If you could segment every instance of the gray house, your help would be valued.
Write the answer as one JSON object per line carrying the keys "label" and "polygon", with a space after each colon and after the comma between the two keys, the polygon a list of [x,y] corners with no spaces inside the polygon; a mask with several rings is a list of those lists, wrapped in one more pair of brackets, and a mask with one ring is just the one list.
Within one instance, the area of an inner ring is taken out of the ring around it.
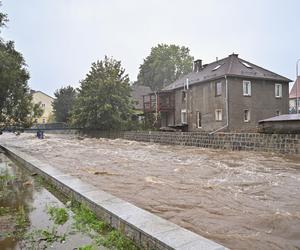
{"label": "gray house", "polygon": [[177,80],[159,92],[152,93],[144,97],[144,113],[153,112],[159,117],[161,128],[169,127],[178,128],[184,131],[255,131],[259,121],[276,115],[287,114],[289,107],[289,83],[291,80],[242,59],[236,54],[232,54],[227,57],[209,64],[202,65],[202,61],[198,60],[194,62],[194,71]]}

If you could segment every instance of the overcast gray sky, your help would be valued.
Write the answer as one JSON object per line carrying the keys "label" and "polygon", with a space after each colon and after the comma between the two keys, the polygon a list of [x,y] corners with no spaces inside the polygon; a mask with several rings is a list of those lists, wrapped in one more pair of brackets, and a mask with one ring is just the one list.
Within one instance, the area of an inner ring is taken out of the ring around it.
{"label": "overcast gray sky", "polygon": [[151,48],[159,43],[183,45],[190,48],[192,56],[206,63],[214,61],[216,57],[223,58],[234,52],[244,59],[294,80],[296,59],[300,57],[300,1],[294,0],[209,0],[146,0],[129,0],[125,1],[117,0],[3,0],[1,11],[7,13],[10,20],[6,28],[1,35],[6,39],[15,40],[17,50],[22,52],[26,60],[31,76],[29,83],[31,88],[43,91],[51,95],[56,89],[69,84],[78,87],[80,81],[88,73],[91,63],[108,55],[121,61],[132,82],[136,79],[140,65],[149,53]]}

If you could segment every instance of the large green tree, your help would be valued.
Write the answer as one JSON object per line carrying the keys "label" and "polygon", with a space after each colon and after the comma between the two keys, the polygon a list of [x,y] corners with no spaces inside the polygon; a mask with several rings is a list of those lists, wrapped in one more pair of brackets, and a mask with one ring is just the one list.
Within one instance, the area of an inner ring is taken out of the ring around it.
{"label": "large green tree", "polygon": [[[15,126],[28,126],[32,123],[33,118],[41,114],[39,107],[40,106],[32,104],[32,97],[27,83],[29,78],[29,74],[26,68],[25,61],[21,53],[15,50],[14,42],[10,41],[5,42],[0,36],[0,127]],[[0,12],[0,27],[4,26],[8,16]]]}
{"label": "large green tree", "polygon": [[120,61],[105,56],[104,60],[98,61],[92,64],[91,71],[87,74],[85,79],[81,81],[81,85],[78,91],[79,92],[74,105],[72,117],[74,125],[87,128],[94,128],[106,130],[113,129],[121,129],[125,128],[131,118],[133,108],[131,98],[131,90],[129,84],[129,78],[122,67]]}
{"label": "large green tree", "polygon": [[52,104],[53,108],[54,115],[57,122],[69,122],[69,119],[71,115],[71,111],[76,97],[76,91],[73,87],[69,86],[65,87],[63,87],[55,91],[54,96],[55,94],[55,99]]}
{"label": "large green tree", "polygon": [[145,58],[143,64],[140,65],[137,83],[141,85],[149,86],[153,91],[159,90],[176,80],[182,75],[187,73],[192,70],[193,61],[193,57],[189,53],[189,48],[182,46],[162,44],[158,44],[157,46],[152,48],[150,55]]}

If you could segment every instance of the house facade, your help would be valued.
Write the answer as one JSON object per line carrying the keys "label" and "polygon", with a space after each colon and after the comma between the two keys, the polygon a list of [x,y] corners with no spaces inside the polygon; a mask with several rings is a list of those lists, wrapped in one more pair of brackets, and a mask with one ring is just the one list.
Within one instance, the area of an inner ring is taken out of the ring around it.
{"label": "house facade", "polygon": [[194,71],[184,76],[168,86],[161,91],[150,95],[144,98],[144,112],[154,112],[159,115],[162,128],[168,127],[179,128],[184,131],[247,131],[256,130],[259,121],[277,115],[288,113],[289,105],[288,100],[290,80],[286,78],[239,58],[237,54],[233,54],[225,58],[203,66],[201,60],[194,61]]}
{"label": "house facade", "polygon": [[52,103],[54,100],[55,99],[41,91],[37,91],[31,90],[32,98],[33,96],[32,101],[35,105],[36,104],[40,103],[41,107],[43,110],[44,111],[42,116],[38,118],[35,119],[34,123],[41,124],[48,123],[50,120],[53,114],[53,110]]}

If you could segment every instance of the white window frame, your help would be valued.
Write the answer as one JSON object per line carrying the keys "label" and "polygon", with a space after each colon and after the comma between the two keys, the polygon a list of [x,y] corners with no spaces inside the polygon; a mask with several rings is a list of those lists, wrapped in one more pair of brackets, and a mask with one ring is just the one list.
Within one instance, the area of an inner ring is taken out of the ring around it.
{"label": "white window frame", "polygon": [[[201,112],[197,111],[196,115],[197,113],[196,117],[197,121],[197,128],[202,128],[202,117]],[[199,120],[201,120],[201,124],[200,125]]]}
{"label": "white window frame", "polygon": [[[250,110],[249,109],[245,109],[243,114],[244,118],[244,122],[247,122],[245,123],[250,122],[251,117]],[[247,118],[246,115],[246,111],[247,113]]]}
{"label": "white window frame", "polygon": [[222,109],[216,109],[215,112],[215,120],[218,121],[222,121],[223,116],[222,115]]}
{"label": "white window frame", "polygon": [[[221,96],[222,94],[222,82],[216,82],[215,85],[215,96]],[[218,93],[218,84],[219,86],[220,93]]]}
{"label": "white window frame", "polygon": [[186,109],[182,109],[181,112],[181,123],[183,124],[187,124],[187,113]]}
{"label": "white window frame", "polygon": [[[275,97],[278,98],[282,98],[282,84],[276,83],[275,86]],[[278,89],[278,94],[277,92]]]}
{"label": "white window frame", "polygon": [[246,96],[251,96],[251,81],[245,80],[243,80],[243,95]]}

